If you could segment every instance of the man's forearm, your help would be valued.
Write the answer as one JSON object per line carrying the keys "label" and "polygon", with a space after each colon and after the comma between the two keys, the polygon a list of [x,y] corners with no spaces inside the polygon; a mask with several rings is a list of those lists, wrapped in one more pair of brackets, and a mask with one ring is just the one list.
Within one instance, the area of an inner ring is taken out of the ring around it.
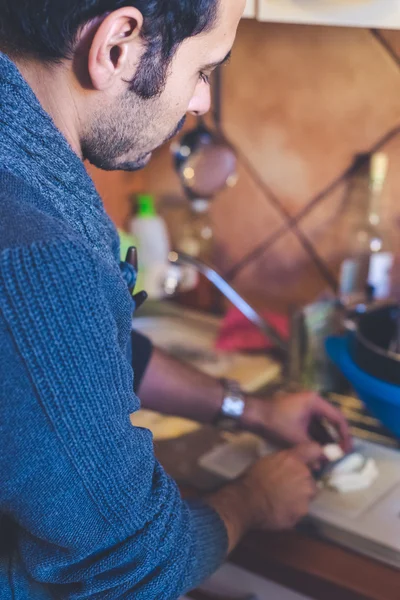
{"label": "man's forearm", "polygon": [[198,371],[189,365],[182,363],[158,349],[155,349],[139,389],[139,394],[143,407],[152,410],[166,414],[183,417],[205,423],[212,423],[218,415],[222,404],[223,396],[223,387],[218,380]]}

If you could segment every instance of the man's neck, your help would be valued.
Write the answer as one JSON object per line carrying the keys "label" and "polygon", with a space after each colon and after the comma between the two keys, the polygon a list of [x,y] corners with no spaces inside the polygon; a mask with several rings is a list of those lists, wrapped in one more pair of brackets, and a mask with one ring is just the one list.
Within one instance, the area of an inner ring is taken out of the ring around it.
{"label": "man's neck", "polygon": [[34,92],[44,110],[49,114],[56,126],[66,138],[74,152],[82,159],[82,153],[79,132],[79,113],[76,96],[73,89],[74,85],[72,74],[67,71],[67,67],[63,64],[59,65],[44,65],[38,61],[30,60],[14,60],[22,75]]}

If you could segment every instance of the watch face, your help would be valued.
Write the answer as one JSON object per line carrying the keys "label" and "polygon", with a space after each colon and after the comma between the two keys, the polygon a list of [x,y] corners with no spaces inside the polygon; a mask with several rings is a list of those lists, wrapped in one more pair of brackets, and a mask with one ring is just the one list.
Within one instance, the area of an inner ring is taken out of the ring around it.
{"label": "watch face", "polygon": [[228,396],[224,400],[222,411],[224,415],[229,416],[235,418],[239,418],[243,415],[245,404],[244,399],[238,398]]}

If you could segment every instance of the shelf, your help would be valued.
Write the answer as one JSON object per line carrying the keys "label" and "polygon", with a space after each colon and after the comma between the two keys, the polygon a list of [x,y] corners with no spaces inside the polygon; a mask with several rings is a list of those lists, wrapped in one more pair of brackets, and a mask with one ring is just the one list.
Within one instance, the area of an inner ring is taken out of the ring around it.
{"label": "shelf", "polygon": [[342,26],[377,28],[400,29],[400,4],[399,0],[358,0],[258,0],[258,20],[263,21],[308,24],[318,24]]}

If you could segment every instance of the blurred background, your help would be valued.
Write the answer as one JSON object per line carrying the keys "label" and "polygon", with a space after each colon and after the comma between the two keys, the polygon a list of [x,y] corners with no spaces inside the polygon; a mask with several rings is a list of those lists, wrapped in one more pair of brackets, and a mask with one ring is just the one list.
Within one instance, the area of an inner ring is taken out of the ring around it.
{"label": "blurred background", "polygon": [[[256,306],[282,309],[311,302],[328,284],[296,234],[297,226],[306,240],[311,242],[324,264],[337,278],[342,261],[350,252],[351,232],[360,216],[360,204],[349,191],[356,172],[354,165],[355,155],[379,150],[388,154],[390,166],[382,198],[381,210],[384,227],[388,228],[398,256],[400,247],[400,31],[266,23],[246,18],[241,24],[231,63],[223,69],[222,102],[223,132],[238,152],[238,183],[232,188],[226,188],[213,199],[210,209],[213,234],[212,262],[227,279]],[[146,170],[134,174],[102,172],[90,169],[110,215],[120,229],[128,228],[136,193],[154,193],[160,214],[166,219],[173,245],[179,237],[187,215],[188,203],[173,165],[169,147],[164,147],[156,153]],[[194,120],[188,118],[187,129],[193,128]],[[207,297],[201,301],[207,310]]]}

